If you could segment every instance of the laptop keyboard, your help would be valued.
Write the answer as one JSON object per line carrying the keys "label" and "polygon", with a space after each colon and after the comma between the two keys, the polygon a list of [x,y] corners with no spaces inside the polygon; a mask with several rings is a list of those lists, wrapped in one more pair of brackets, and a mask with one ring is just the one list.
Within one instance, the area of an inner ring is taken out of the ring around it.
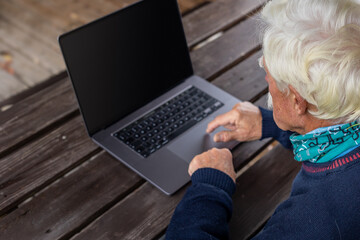
{"label": "laptop keyboard", "polygon": [[115,133],[114,136],[119,139],[139,154],[145,158],[156,151],[200,121],[224,105],[221,102],[212,97],[195,87],[192,87],[170,100],[143,117],[139,119],[125,128]]}

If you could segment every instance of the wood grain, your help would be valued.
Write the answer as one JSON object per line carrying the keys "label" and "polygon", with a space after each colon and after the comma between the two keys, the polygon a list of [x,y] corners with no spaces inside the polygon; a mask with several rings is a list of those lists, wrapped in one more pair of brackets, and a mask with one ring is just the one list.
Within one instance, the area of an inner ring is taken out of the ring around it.
{"label": "wood grain", "polygon": [[[45,190],[37,196],[30,202],[24,204],[14,211],[7,215],[4,221],[0,220],[0,230],[3,226],[9,236],[21,236],[32,235],[35,239],[39,237],[46,239],[58,239],[66,233],[74,234],[78,228],[91,222],[95,216],[100,215],[109,205],[112,206],[119,200],[119,187],[123,187],[122,183],[123,181],[122,176],[124,175],[132,179],[137,179],[137,175],[132,172],[128,173],[129,170],[119,163],[115,165],[106,154],[100,154],[94,159],[105,159],[97,164],[92,164],[86,165],[86,173],[93,172],[98,172],[98,174],[88,174],[86,180],[78,182],[84,174],[82,168],[75,170],[71,173],[72,178],[59,179],[59,181]],[[136,235],[139,229],[135,228],[129,236],[129,239],[146,238],[151,238],[155,236],[165,229],[171,216],[173,210],[180,198],[183,190],[175,195],[175,199],[167,209],[165,214],[161,209],[155,209],[151,215],[145,219],[144,228],[140,235]],[[245,165],[256,155],[270,143],[271,139],[266,140],[243,143],[236,147],[233,152],[234,156],[234,162],[236,170]],[[148,185],[145,189],[151,189],[151,194],[146,198],[151,198],[154,202],[160,195],[165,203],[174,197],[169,198],[164,195],[158,190]],[[134,221],[134,228],[136,227],[136,221],[139,221],[151,211],[146,209],[148,205],[143,205],[138,213],[134,213],[133,209],[128,213],[138,217]],[[72,217],[65,214],[62,219],[56,216],[57,212],[66,212],[69,206],[78,206],[79,201],[84,203],[83,207],[72,210]],[[25,223],[30,219],[37,219],[41,218],[42,214],[46,215],[48,220],[32,226]],[[90,184],[98,181],[100,190],[97,192],[89,192],[87,183]],[[55,193],[64,192],[64,197],[58,196],[59,200],[53,200],[46,203],[44,199],[52,199]],[[146,225],[148,222],[159,221],[159,226],[156,230],[150,229],[155,225]],[[132,190],[140,181],[135,181],[127,183],[127,187]],[[119,230],[116,231],[119,238],[124,237],[118,232],[122,232],[121,228],[129,228],[129,226],[120,224]],[[266,97],[264,96],[255,103],[264,107]],[[82,193],[80,197],[67,197],[74,192]],[[107,169],[108,164],[113,171],[102,174],[102,169]],[[108,182],[98,180],[99,174],[103,177],[107,176]],[[59,209],[52,214],[46,213],[48,209]],[[71,184],[72,190],[68,194],[66,188]],[[59,154],[55,148],[54,150],[55,156]],[[28,209],[40,209],[35,212]],[[136,192],[142,192],[142,189],[137,189]],[[158,207],[164,204],[162,201]],[[121,220],[113,220],[117,223]],[[142,194],[148,195],[146,191]],[[84,134],[83,138],[88,138]],[[46,233],[47,229],[51,230]],[[127,232],[124,230],[123,235]],[[21,194],[25,194],[19,190]],[[150,200],[149,204],[153,204]],[[118,217],[113,216],[114,219]]]}
{"label": "wood grain", "polygon": [[88,155],[95,151],[98,147],[88,138],[80,116],[78,116],[57,129],[38,139],[32,142],[20,149],[5,157],[0,159],[0,215],[4,213],[14,205],[24,200],[34,192],[43,187],[86,159]]}
{"label": "wood grain", "polygon": [[[99,239],[152,239],[164,230],[168,224],[172,215],[173,211],[185,192],[183,189],[170,198],[162,194],[148,183],[146,183],[127,198],[120,202],[77,235],[72,239],[79,240],[92,238]],[[246,209],[247,213],[258,214],[254,219],[251,219],[245,229],[243,234],[248,235],[252,234],[258,228],[259,224],[264,222],[269,217],[269,213],[273,212],[277,204],[279,204],[289,192],[291,179],[296,173],[298,166],[291,158],[291,153],[280,146],[264,156],[258,163],[251,167],[248,174],[241,175],[237,182],[237,191],[234,197],[235,200],[234,205],[239,204],[237,199],[248,195],[252,197],[250,201],[251,205]],[[271,196],[272,200],[268,204],[262,204],[266,201],[258,190],[264,189],[257,186],[260,182],[266,184],[266,181],[270,181],[267,185],[266,197]],[[240,211],[239,215],[234,214],[232,224],[237,223],[238,219],[252,218],[253,217],[244,215]],[[231,224],[231,234],[235,233],[232,229],[238,227]],[[288,167],[292,167],[289,178],[287,175],[289,171]],[[276,167],[280,166],[279,169],[274,170],[272,166]],[[233,235],[234,239],[243,239]],[[274,188],[270,183],[277,184]],[[253,197],[259,193],[260,197]],[[131,211],[126,210],[131,208]]]}
{"label": "wood grain", "polygon": [[[24,102],[22,106],[9,110],[9,113],[4,112],[5,118],[0,117],[0,132],[8,130],[10,124],[15,130],[20,124],[24,130],[16,135],[16,131],[11,136],[7,135],[2,141],[3,145],[0,144],[0,156],[2,151],[11,147],[17,143],[30,136],[36,131],[40,131],[41,129],[50,125],[66,114],[74,110],[76,104],[70,89],[66,82],[62,89],[50,88],[42,92],[44,95],[43,100],[37,101],[35,95],[33,100],[40,104],[41,108],[37,105],[32,106],[31,102]],[[244,37],[238,35],[244,30],[253,28],[254,20],[249,19],[242,23],[236,26],[221,37],[213,42],[191,53],[195,72],[204,77],[209,78],[215,76],[221,72],[223,72],[230,66],[251,52],[253,48],[257,46],[256,39],[253,34],[248,34]],[[221,78],[225,80],[219,79],[216,84],[222,88],[222,84],[226,90],[238,97],[245,100],[249,99],[249,95],[246,96],[246,92],[253,92],[254,90],[249,91],[243,91],[244,98],[239,92],[233,92],[233,89],[241,89],[239,88],[233,88],[229,85],[225,86],[226,81],[230,78],[226,75]],[[247,72],[248,76],[253,73],[259,73],[255,80],[261,79],[262,71],[255,71],[258,67],[255,61],[257,55],[248,61],[246,67],[252,70]],[[257,86],[251,85],[249,80],[243,82],[248,85],[247,90],[253,88],[257,91]],[[63,99],[58,102],[59,106],[54,109],[53,105],[58,96]],[[230,74],[238,74],[245,68],[240,66],[239,70],[235,70]],[[42,119],[38,122],[30,121],[23,121],[27,118]],[[21,112],[25,105],[26,107],[30,106],[29,111]],[[260,80],[257,84],[263,87],[264,80]],[[26,114],[35,109],[38,110],[29,116]],[[43,97],[40,93],[37,97]],[[8,137],[12,138],[12,141],[9,141]],[[241,79],[245,79],[245,74]],[[60,90],[60,95],[56,92]],[[48,112],[53,114],[43,114]],[[241,83],[239,86],[242,87]]]}
{"label": "wood grain", "polygon": [[225,90],[229,93],[238,98],[244,101],[253,101],[257,99],[259,93],[262,94],[267,91],[268,85],[265,79],[265,71],[260,68],[258,64],[258,60],[262,55],[262,51],[259,51],[254,54],[239,64],[238,64],[217,78],[216,80],[212,81],[213,84]]}
{"label": "wood grain", "polygon": [[78,230],[84,222],[89,221],[97,217],[99,211],[101,212],[105,211],[108,205],[123,198],[137,186],[145,182],[136,174],[114,159],[107,153],[101,152],[90,160],[80,166],[50,186],[49,188],[37,195],[29,201],[22,205],[14,212],[1,218],[0,223],[1,239],[55,239],[64,238],[72,232]]}
{"label": "wood grain", "polygon": [[[126,199],[120,202],[84,230],[72,239],[87,239],[94,236],[97,239],[152,239],[162,233],[168,224],[172,215],[173,211],[185,192],[185,189],[189,184],[171,197],[166,196],[150,184],[146,183],[138,189]],[[273,140],[270,139],[259,141],[254,141],[240,144],[233,150],[235,170],[246,164],[253,158]],[[265,96],[255,103],[264,107],[265,102]],[[131,211],[126,211],[126,209],[131,209]],[[126,223],[127,224],[120,224],[118,223]]]}
{"label": "wood grain", "polygon": [[230,29],[217,39],[209,43],[203,47],[192,52],[191,57],[195,73],[204,78],[210,80],[219,75],[224,71],[230,68],[243,60],[246,56],[260,48],[260,40],[256,32],[256,18],[249,18]]}
{"label": "wood grain", "polygon": [[14,95],[12,94],[17,94],[29,88],[28,87],[26,84],[25,84],[17,80],[15,76],[7,73],[8,72],[2,71],[0,69],[1,88],[2,93],[0,97],[0,102],[4,101],[12,96]]}
{"label": "wood grain", "polygon": [[[172,197],[167,197],[148,183],[144,183],[137,175],[109,156],[102,152],[90,159],[99,150],[88,138],[77,112],[77,107],[68,79],[59,82],[20,102],[0,115],[0,134],[10,135],[5,139],[0,138],[0,201],[1,214],[14,207],[13,211],[0,218],[0,229],[10,240],[13,235],[17,240],[29,236],[34,239],[49,239],[68,238],[85,227],[75,239],[113,238],[120,239],[152,239],[164,231],[177,204],[184,192],[184,188]],[[221,37],[199,49],[193,51],[192,56],[196,71],[211,79],[221,88],[244,100],[260,99],[257,103],[263,105],[265,101],[266,83],[264,86],[263,73],[255,61],[262,54],[256,51],[259,47],[259,42],[251,41],[249,36],[239,36],[242,34],[254,36],[254,19],[248,19],[232,27],[237,22],[223,24],[220,28],[228,28]],[[233,150],[235,169],[240,169],[270,143],[271,139],[260,141],[243,143]],[[52,2],[29,0],[13,0],[23,2],[41,12],[51,8],[67,7],[69,12],[70,7],[61,2]],[[93,0],[86,3],[86,7],[81,14],[88,16],[99,14],[93,9],[97,2]],[[259,210],[259,221],[250,225],[251,233],[258,228],[257,222],[264,222],[269,213]],[[58,27],[64,24],[59,15],[52,23]],[[120,4],[108,0],[105,9]],[[18,206],[16,206],[28,197],[34,197]],[[197,12],[201,9],[189,13],[187,17]],[[203,6],[209,7],[214,2]],[[36,4],[43,6],[38,8]],[[73,169],[80,164],[79,168]]]}
{"label": "wood grain", "polygon": [[253,166],[237,179],[237,188],[236,193],[233,198],[233,216],[229,226],[230,228],[230,239],[246,239],[249,237],[261,227],[272,214],[279,203],[288,198],[293,180],[302,165],[294,160],[292,151],[286,149],[278,145]]}
{"label": "wood grain", "polygon": [[187,38],[188,44],[192,47],[205,39],[218,32],[223,31],[229,28],[241,20],[246,17],[252,12],[260,8],[267,0],[217,0],[212,3],[205,6],[198,10],[192,14],[184,17],[183,20],[184,27]]}
{"label": "wood grain", "polygon": [[[14,62],[12,66],[15,70],[16,74],[12,75],[1,69],[1,77],[0,82],[3,87],[0,88],[0,102],[24,90],[49,78],[53,75],[65,70],[65,65],[61,56],[57,41],[57,37],[62,33],[70,30],[135,2],[138,0],[108,0],[104,1],[88,0],[81,0],[77,1],[67,0],[62,1],[50,0],[13,0],[11,1],[0,1],[0,52],[3,51],[9,52],[14,58]],[[187,12],[199,5],[203,4],[206,0],[179,0],[179,5],[183,12]],[[0,55],[0,63],[3,62]]]}
{"label": "wood grain", "polygon": [[66,117],[77,109],[77,105],[73,91],[70,86],[70,82],[67,78],[31,96],[15,105],[11,108],[0,115],[0,158],[6,150],[7,151],[28,138],[38,133]]}

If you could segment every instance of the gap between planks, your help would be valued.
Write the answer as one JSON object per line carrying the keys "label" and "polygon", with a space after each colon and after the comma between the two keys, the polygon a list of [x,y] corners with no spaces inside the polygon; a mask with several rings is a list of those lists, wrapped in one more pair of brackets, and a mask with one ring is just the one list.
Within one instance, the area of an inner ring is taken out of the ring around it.
{"label": "gap between planks", "polygon": [[251,167],[255,164],[264,156],[268,153],[275,147],[279,144],[277,141],[273,141],[262,151],[251,160],[242,168],[238,171],[237,171],[236,175],[236,179],[238,178]]}

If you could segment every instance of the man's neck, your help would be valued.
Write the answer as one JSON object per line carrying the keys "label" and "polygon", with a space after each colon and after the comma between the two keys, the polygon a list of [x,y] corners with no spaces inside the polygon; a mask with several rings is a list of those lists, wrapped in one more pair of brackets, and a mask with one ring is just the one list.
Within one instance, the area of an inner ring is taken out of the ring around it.
{"label": "man's neck", "polygon": [[[300,126],[295,129],[294,127],[294,131],[302,135],[304,135],[314,130],[322,127],[326,127],[335,125],[333,121],[321,119],[319,119],[315,117],[308,113],[306,116],[304,116],[301,122],[301,126]],[[342,123],[337,123],[340,124]]]}

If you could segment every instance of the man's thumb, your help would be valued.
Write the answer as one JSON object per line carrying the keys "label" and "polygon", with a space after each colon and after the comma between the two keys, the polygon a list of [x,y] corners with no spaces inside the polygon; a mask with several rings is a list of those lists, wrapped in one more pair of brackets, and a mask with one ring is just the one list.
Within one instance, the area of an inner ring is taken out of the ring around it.
{"label": "man's thumb", "polygon": [[234,140],[234,131],[221,131],[214,135],[214,142],[227,142],[233,140]]}

